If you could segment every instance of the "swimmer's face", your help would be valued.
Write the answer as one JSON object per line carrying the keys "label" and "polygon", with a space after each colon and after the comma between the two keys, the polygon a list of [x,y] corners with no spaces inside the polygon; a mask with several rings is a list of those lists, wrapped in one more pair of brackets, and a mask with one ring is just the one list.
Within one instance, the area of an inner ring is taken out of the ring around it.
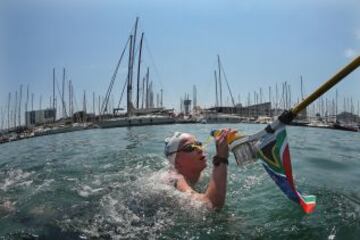
{"label": "swimmer's face", "polygon": [[201,172],[206,166],[206,156],[204,153],[201,143],[199,143],[193,135],[187,134],[183,138],[179,145],[177,152],[176,159],[176,166],[181,168],[186,171],[199,172]]}

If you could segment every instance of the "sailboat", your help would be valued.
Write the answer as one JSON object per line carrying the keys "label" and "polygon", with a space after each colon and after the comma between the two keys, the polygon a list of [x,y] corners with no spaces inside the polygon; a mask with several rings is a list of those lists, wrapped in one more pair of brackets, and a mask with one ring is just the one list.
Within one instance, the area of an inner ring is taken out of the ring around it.
{"label": "sailboat", "polygon": [[334,129],[348,131],[357,132],[359,131],[359,127],[355,125],[349,124],[343,124],[338,121],[336,121],[332,126]]}
{"label": "sailboat", "polygon": [[125,110],[119,107],[113,110],[113,115],[108,115],[108,119],[102,119],[97,123],[99,127],[104,128],[129,126],[150,125],[175,123],[175,119],[171,116],[172,109],[165,109],[162,107],[154,107],[154,94],[152,88],[152,82],[149,82],[149,69],[148,67],[146,75],[143,79],[143,86],[142,99],[140,104],[140,69],[141,63],[142,45],[144,33],[141,34],[141,38],[139,48],[137,75],[136,107],[132,101],[133,85],[133,71],[134,67],[136,38],[138,22],[139,18],[137,16],[134,28],[134,32],[130,35],[116,67],[116,69],[111,80],[102,108],[101,115],[105,116],[104,112],[106,111],[112,87],[114,83],[118,69],[128,44],[129,44],[129,51],[128,72],[126,81],[123,88],[123,91],[120,98],[119,105],[120,105],[125,88],[126,88],[127,108],[126,113],[116,114],[117,110]]}

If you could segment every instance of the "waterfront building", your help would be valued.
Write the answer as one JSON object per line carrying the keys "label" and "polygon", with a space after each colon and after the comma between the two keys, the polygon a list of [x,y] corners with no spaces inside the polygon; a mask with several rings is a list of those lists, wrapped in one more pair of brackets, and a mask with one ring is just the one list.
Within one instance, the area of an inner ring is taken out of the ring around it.
{"label": "waterfront building", "polygon": [[56,109],[46,109],[42,110],[37,110],[25,112],[25,121],[26,127],[32,127],[43,124],[52,123],[56,118]]}
{"label": "waterfront building", "polygon": [[270,116],[271,114],[271,103],[269,102],[264,102],[266,103],[257,104],[244,107],[240,104],[235,105],[235,107],[226,106],[222,106],[214,107],[207,109],[208,112],[220,113],[225,114],[234,114],[238,115],[242,117],[253,117],[266,116]]}

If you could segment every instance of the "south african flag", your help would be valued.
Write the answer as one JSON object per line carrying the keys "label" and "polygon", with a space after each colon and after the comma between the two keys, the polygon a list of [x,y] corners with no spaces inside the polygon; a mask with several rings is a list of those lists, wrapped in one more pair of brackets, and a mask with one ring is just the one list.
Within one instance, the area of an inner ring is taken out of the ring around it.
{"label": "south african flag", "polygon": [[266,134],[260,139],[259,143],[259,147],[258,156],[262,161],[264,167],[266,171],[288,198],[299,204],[307,214],[313,212],[316,204],[316,197],[313,195],[304,195],[297,191],[294,182],[292,174],[292,170],[289,146],[287,139],[285,124],[284,125],[280,121],[278,126],[277,126],[275,131]]}

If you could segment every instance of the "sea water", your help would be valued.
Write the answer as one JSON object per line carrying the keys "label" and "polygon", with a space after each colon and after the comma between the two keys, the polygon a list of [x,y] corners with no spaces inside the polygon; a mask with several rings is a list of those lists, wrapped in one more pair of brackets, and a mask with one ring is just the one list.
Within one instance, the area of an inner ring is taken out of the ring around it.
{"label": "sea water", "polygon": [[[232,155],[229,160],[227,195],[225,207],[220,211],[209,211],[200,203],[192,202],[184,195],[162,181],[167,174],[168,164],[163,154],[164,139],[175,131],[191,132],[201,141],[206,141],[212,129],[227,127],[237,129],[246,133],[255,133],[266,125],[234,124],[194,124],[178,125],[149,126],[126,128],[98,129],[39,137],[0,145],[0,239],[360,239],[360,133],[321,129],[294,127],[288,127],[288,137],[292,159],[294,178],[299,191],[317,196],[317,206],[314,214],[304,214],[299,206],[287,199],[266,173],[259,162],[239,169]],[[204,191],[211,175],[211,157],[216,151],[212,141],[207,147],[208,165],[196,187],[196,191]]]}

